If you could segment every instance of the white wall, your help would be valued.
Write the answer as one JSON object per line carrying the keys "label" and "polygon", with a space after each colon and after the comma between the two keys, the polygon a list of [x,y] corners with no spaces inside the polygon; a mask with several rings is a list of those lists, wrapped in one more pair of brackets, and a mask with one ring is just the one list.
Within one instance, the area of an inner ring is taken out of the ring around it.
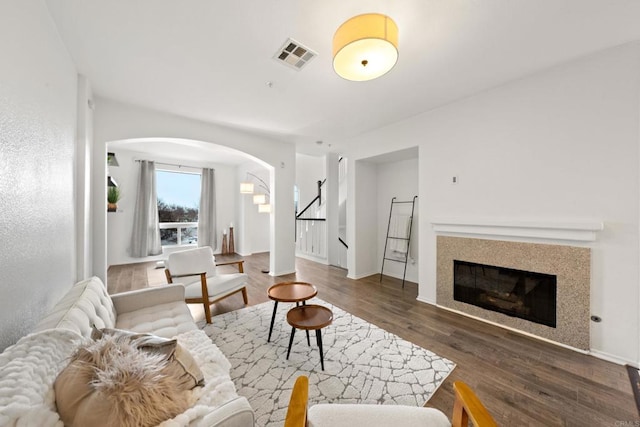
{"label": "white wall", "polygon": [[349,249],[347,254],[349,270],[348,277],[354,279],[358,279],[378,273],[380,269],[380,264],[377,259],[378,231],[377,187],[373,185],[377,180],[377,163],[361,160],[355,161],[353,157],[349,157],[349,175],[348,186],[349,202],[347,206],[347,242]]}
{"label": "white wall", "polygon": [[340,233],[340,218],[339,163],[339,155],[335,153],[326,154],[325,160],[326,176],[327,180],[323,188],[323,197],[326,202],[326,211],[327,251],[327,260],[330,265],[341,266],[341,258],[346,259],[346,250],[338,240],[339,237],[345,238]]}
{"label": "white wall", "polygon": [[230,128],[146,109],[101,98],[96,98],[96,108],[94,116],[95,141],[94,150],[94,192],[96,196],[94,224],[94,274],[104,278],[107,266],[106,245],[106,188],[101,184],[106,175],[105,155],[107,142],[130,139],[162,137],[171,138],[180,138],[213,143],[234,148],[250,155],[257,161],[261,161],[272,168],[270,187],[273,210],[269,217],[270,223],[270,274],[277,276],[290,273],[295,271],[295,264],[293,191],[295,172],[295,148],[293,144],[275,140]]}
{"label": "white wall", "polygon": [[253,205],[253,195],[239,193],[239,183],[248,180],[254,183],[255,192],[263,193],[265,190],[260,188],[256,179],[252,177],[247,178],[247,172],[255,175],[264,181],[269,185],[270,179],[270,171],[266,168],[262,167],[253,162],[240,165],[237,169],[237,182],[234,186],[237,195],[238,207],[236,217],[236,226],[234,226],[234,232],[237,237],[236,250],[239,254],[247,256],[253,253],[268,252],[270,243],[270,215],[267,213],[262,213],[258,212],[258,205]]}
{"label": "white wall", "polygon": [[75,195],[76,234],[75,238],[76,250],[76,282],[91,277],[93,268],[92,251],[93,247],[92,228],[92,214],[91,205],[92,197],[91,190],[93,131],[93,97],[90,83],[86,77],[78,75],[77,112],[76,151],[74,162],[75,177],[74,175]]}
{"label": "white wall", "polygon": [[[411,201],[418,193],[418,158],[408,160],[380,163],[377,167],[376,185],[377,189],[377,198],[376,202],[378,211],[377,238],[377,257],[381,268],[384,251],[387,230],[389,223],[391,198],[396,197],[396,201]],[[419,216],[419,200],[416,199],[411,237],[408,263],[406,267],[406,281],[418,282],[419,247],[419,226],[418,222]],[[384,270],[385,275],[402,279],[405,267],[404,263],[392,261],[385,261]],[[411,215],[411,203],[407,204],[394,204],[393,215]]]}
{"label": "white wall", "polygon": [[[419,300],[436,302],[436,237],[430,223],[436,218],[469,218],[507,220],[568,221],[591,220],[605,221],[605,228],[593,243],[584,244],[592,249],[591,298],[592,313],[603,318],[602,323],[591,323],[591,349],[602,356],[635,363],[640,362],[639,291],[639,199],[640,49],[637,43],[613,49],[554,68],[361,136],[354,140],[356,147],[349,152],[349,159],[360,159],[390,151],[388,141],[395,141],[393,150],[419,145],[420,255]],[[358,197],[358,208],[348,209],[348,228],[360,226],[361,211],[366,208]],[[361,270],[358,256],[349,261],[350,275]],[[453,186],[449,181],[453,175],[459,176],[459,184]],[[359,181],[357,168],[349,188]]]}
{"label": "white wall", "polygon": [[185,167],[181,168],[161,164],[156,165],[156,169],[200,172],[203,167],[215,168],[216,188],[216,211],[217,233],[217,245],[215,253],[220,253],[222,245],[222,230],[226,229],[228,234],[230,223],[235,222],[236,214],[235,209],[237,193],[236,167],[231,165],[224,165],[203,161],[182,161],[165,157],[159,154],[153,155],[118,148],[108,150],[115,152],[119,166],[109,168],[109,173],[116,181],[122,193],[122,198],[118,203],[118,211],[107,213],[107,258],[109,266],[115,265],[163,259],[173,250],[185,249],[185,247],[166,248],[162,255],[140,258],[130,257],[131,236],[137,195],[139,172],[139,164],[136,160],[151,160],[162,163],[179,164]]}
{"label": "white wall", "polygon": [[[326,171],[325,166],[326,160],[324,156],[313,156],[297,153],[296,156],[296,173],[295,182],[298,188],[300,196],[298,209],[298,213],[308,205],[317,195],[317,181],[323,181],[326,177]],[[327,189],[323,186],[323,193]]]}
{"label": "white wall", "polygon": [[43,316],[72,285],[75,277],[74,158],[76,119],[77,72],[59,37],[42,1],[9,1],[0,3],[0,50],[4,59],[0,71],[0,171],[0,227],[2,284],[0,288],[0,351],[30,331]]}

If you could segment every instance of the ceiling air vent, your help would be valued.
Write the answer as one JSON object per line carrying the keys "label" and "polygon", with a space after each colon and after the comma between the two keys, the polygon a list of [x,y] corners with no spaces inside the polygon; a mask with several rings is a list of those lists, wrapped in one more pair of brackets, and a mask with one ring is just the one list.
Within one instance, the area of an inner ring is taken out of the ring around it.
{"label": "ceiling air vent", "polygon": [[287,66],[300,71],[307,63],[317,56],[317,53],[296,41],[292,39],[288,39],[276,53],[273,58],[279,62]]}

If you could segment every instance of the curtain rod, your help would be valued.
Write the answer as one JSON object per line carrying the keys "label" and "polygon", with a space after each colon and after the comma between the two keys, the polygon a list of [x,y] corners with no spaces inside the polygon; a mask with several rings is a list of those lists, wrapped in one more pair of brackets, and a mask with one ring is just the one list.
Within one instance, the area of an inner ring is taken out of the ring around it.
{"label": "curtain rod", "polygon": [[[200,169],[204,169],[204,167],[196,166],[192,166],[177,164],[154,161],[155,165],[175,166],[179,168],[185,168]],[[146,161],[148,160],[138,159],[133,160],[136,162]]]}

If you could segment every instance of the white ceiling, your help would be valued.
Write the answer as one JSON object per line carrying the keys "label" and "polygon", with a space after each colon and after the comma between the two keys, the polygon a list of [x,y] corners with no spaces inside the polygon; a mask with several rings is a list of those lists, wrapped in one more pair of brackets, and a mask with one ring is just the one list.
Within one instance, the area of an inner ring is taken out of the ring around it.
{"label": "white ceiling", "polygon": [[[640,38],[640,1],[636,0],[303,0],[46,0],[54,21],[80,72],[88,77],[97,95],[211,122],[262,132],[297,144],[298,151],[312,154],[328,150],[341,151],[345,139],[575,58]],[[391,73],[371,82],[348,82],[332,72],[331,43],[336,28],[348,18],[368,11],[391,15],[400,28],[399,61]],[[271,58],[288,36],[319,53],[302,71],[292,70]]]}

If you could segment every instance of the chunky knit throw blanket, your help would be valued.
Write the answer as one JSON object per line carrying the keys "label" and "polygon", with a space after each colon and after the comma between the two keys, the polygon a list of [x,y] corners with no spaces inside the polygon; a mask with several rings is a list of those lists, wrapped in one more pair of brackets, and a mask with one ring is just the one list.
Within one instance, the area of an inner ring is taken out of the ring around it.
{"label": "chunky knit throw blanket", "polygon": [[[11,426],[35,425],[42,426],[64,426],[56,411],[53,384],[58,374],[66,365],[75,348],[83,342],[84,338],[71,331],[63,329],[50,329],[25,336],[17,343],[0,354],[0,426]],[[199,365],[205,377],[205,386],[196,388],[192,392],[193,406],[173,419],[162,422],[161,427],[185,426],[197,420],[223,404],[237,397],[235,387],[229,377],[230,363],[202,330],[185,332],[176,337],[181,345],[189,350]]]}

